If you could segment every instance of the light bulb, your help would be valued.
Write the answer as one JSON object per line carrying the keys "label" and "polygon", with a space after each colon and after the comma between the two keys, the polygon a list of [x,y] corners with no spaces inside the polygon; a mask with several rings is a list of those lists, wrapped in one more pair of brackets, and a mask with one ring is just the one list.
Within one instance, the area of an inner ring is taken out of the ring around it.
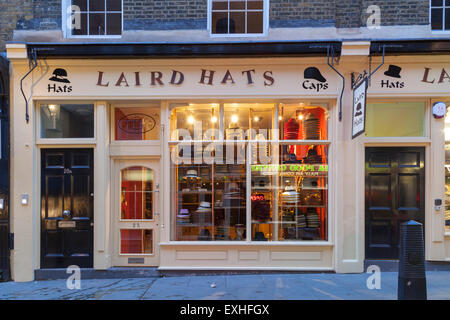
{"label": "light bulb", "polygon": [[259,117],[255,116],[254,119],[255,122],[258,122],[259,121]]}
{"label": "light bulb", "polygon": [[299,120],[303,120],[304,118],[303,114],[300,114],[298,117]]}
{"label": "light bulb", "polygon": [[238,121],[238,117],[235,113],[234,115],[232,115],[231,119],[232,123],[237,123]]}
{"label": "light bulb", "polygon": [[214,123],[218,122],[216,121],[218,120],[216,116],[212,116],[211,118],[211,122]]}
{"label": "light bulb", "polygon": [[195,121],[194,117],[193,116],[189,116],[187,120],[189,124],[193,124]]}

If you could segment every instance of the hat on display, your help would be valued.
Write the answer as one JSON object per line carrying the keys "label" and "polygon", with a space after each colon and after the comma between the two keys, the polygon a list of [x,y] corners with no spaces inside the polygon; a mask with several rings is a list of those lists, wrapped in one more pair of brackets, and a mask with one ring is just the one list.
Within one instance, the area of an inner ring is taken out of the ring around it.
{"label": "hat on display", "polygon": [[318,68],[314,67],[309,67],[305,69],[304,74],[304,78],[307,79],[313,79],[323,83],[327,80],[323,77]]}
{"label": "hat on display", "polygon": [[198,178],[198,174],[196,170],[188,170],[186,174],[185,178]]}
{"label": "hat on display", "polygon": [[265,237],[263,232],[257,232],[256,231],[254,240],[257,241],[265,241],[269,240]]}
{"label": "hat on display", "polygon": [[198,237],[198,240],[203,241],[210,241],[211,239],[211,235],[209,230],[207,229],[202,229]]}
{"label": "hat on display", "polygon": [[402,69],[401,67],[394,65],[389,65],[389,66],[388,70],[384,72],[385,75],[391,77],[397,78],[401,78],[400,73]]}

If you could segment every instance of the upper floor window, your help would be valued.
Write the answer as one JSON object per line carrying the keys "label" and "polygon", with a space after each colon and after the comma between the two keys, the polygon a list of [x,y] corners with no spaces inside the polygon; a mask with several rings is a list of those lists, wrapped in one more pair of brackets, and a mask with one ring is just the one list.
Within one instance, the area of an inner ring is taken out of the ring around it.
{"label": "upper floor window", "polygon": [[211,24],[210,26],[211,34],[218,35],[263,35],[265,32],[268,25],[268,0],[210,0],[210,17]]}
{"label": "upper floor window", "polygon": [[431,27],[432,31],[450,31],[450,0],[431,0],[431,10],[430,15]]}
{"label": "upper floor window", "polygon": [[93,36],[91,37],[100,36],[117,36],[122,34],[122,0],[66,0],[66,15],[67,27],[66,32],[67,36]]}

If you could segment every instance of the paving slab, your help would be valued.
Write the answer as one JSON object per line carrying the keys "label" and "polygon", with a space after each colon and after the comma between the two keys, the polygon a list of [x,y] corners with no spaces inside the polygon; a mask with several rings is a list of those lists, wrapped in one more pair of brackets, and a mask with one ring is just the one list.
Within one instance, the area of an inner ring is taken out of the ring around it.
{"label": "paving slab", "polygon": [[[396,300],[398,276],[397,272],[381,272],[381,288],[370,290],[367,286],[367,280],[370,274],[334,274],[330,273],[270,274],[181,276],[121,279],[81,279],[81,289],[68,290],[65,280],[36,281],[23,283],[11,282],[0,282],[0,300]],[[427,273],[428,300],[450,300],[450,271],[432,271]]]}

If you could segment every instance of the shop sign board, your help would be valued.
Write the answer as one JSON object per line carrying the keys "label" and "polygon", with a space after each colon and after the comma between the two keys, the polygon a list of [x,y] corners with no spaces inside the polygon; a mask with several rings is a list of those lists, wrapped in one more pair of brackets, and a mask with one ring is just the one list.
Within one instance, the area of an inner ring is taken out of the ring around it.
{"label": "shop sign board", "polygon": [[337,92],[337,83],[336,74],[327,66],[322,64],[312,65],[290,65],[282,64],[264,65],[260,64],[250,65],[159,65],[145,64],[135,65],[130,63],[126,66],[115,66],[109,65],[101,66],[68,66],[52,65],[47,70],[42,70],[33,86],[34,96],[109,96],[191,96],[239,94],[253,95],[290,95],[294,97],[300,95],[325,95],[334,96]]}
{"label": "shop sign board", "polygon": [[354,89],[353,94],[353,103],[352,124],[352,139],[353,139],[365,132],[366,109],[367,91],[367,78],[363,79]]}

